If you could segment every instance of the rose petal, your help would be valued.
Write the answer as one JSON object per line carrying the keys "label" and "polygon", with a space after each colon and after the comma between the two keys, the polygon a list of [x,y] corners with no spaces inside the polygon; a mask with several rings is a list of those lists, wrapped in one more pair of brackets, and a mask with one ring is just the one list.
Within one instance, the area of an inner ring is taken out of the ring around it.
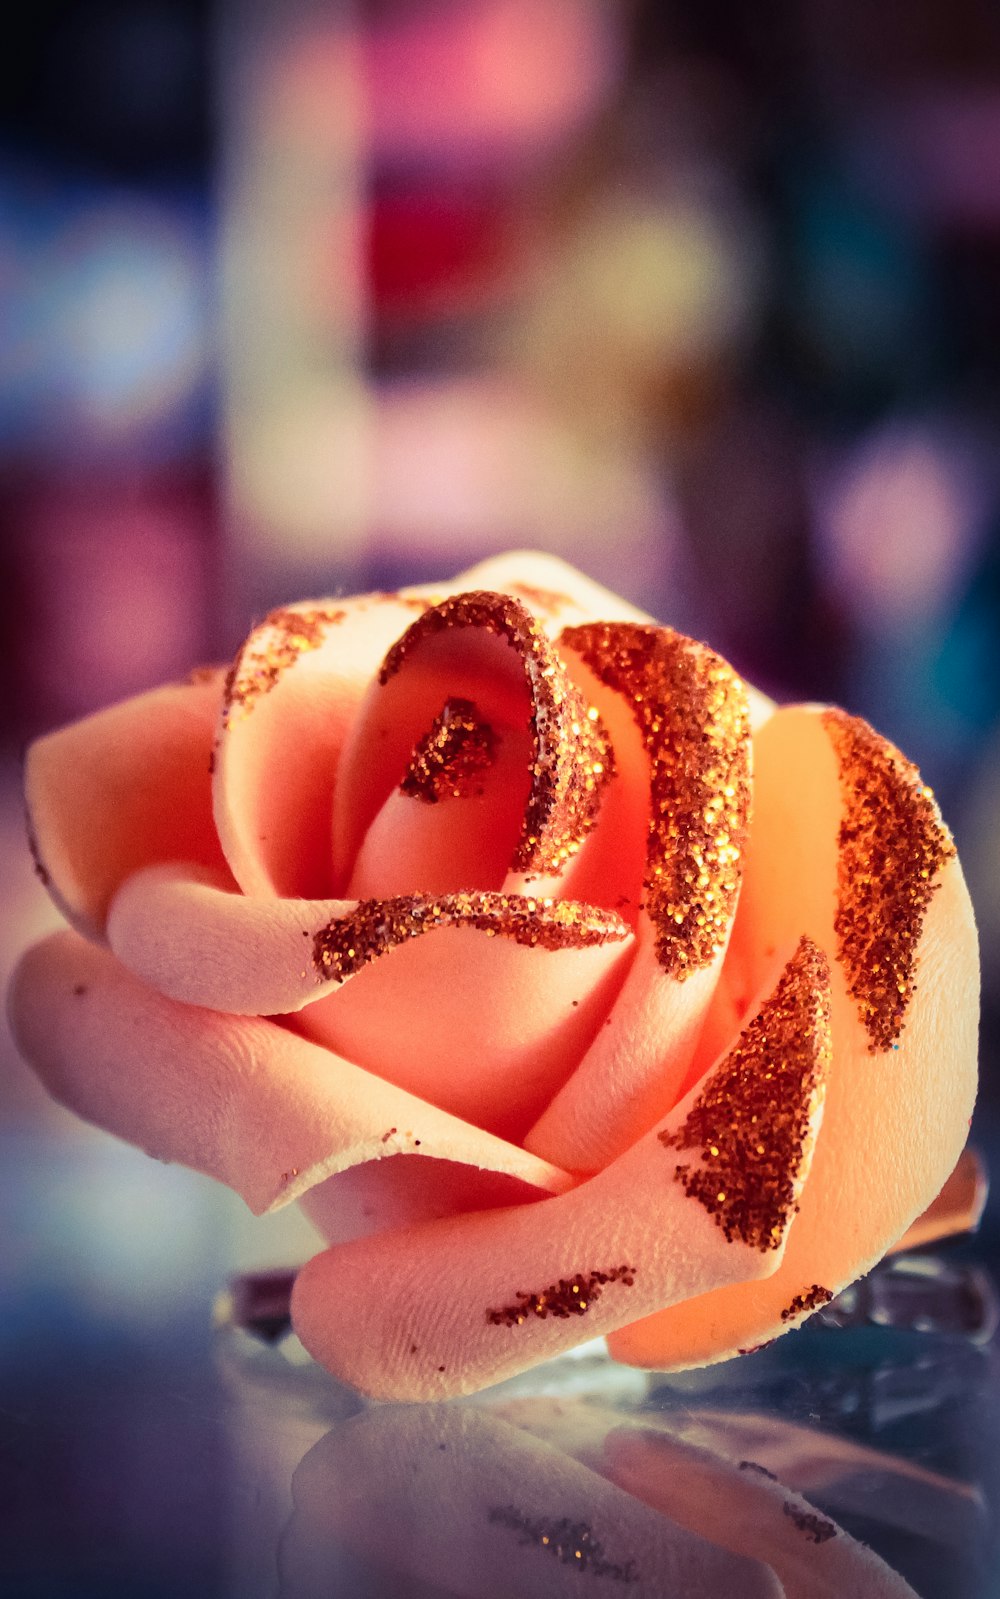
{"label": "rose petal", "polygon": [[940,1192],[887,1253],[896,1254],[919,1248],[929,1243],[977,1230],[988,1196],[988,1178],[985,1166],[975,1150],[966,1148]]}
{"label": "rose petal", "polygon": [[[775,1451],[773,1440],[754,1435],[761,1422],[778,1427],[793,1450],[804,1451],[808,1467],[830,1450],[839,1450],[844,1462],[870,1474],[900,1462],[844,1440],[749,1413],[659,1412],[632,1415],[606,1405],[573,1406],[536,1396],[504,1402],[497,1407],[504,1419],[564,1451],[710,1543],[767,1563],[779,1576],[787,1599],[916,1599],[911,1588],[864,1545],[857,1542],[800,1495],[788,1449]],[[958,1486],[928,1473],[937,1488]],[[764,1459],[779,1470],[782,1482],[762,1464]],[[830,1502],[829,1483],[820,1482],[825,1503]]]}
{"label": "rose petal", "polygon": [[492,894],[363,902],[254,899],[220,890],[209,878],[176,867],[137,873],[118,893],[108,922],[111,947],[127,967],[160,991],[183,1002],[235,1014],[303,1013],[298,1028],[336,1052],[437,1105],[508,1137],[524,1130],[579,1058],[616,994],[631,956],[633,936],[615,914],[563,901],[553,905]]}
{"label": "rose petal", "polygon": [[221,699],[224,671],[208,669],[185,684],[172,684],[128,700],[39,739],[26,752],[25,786],[29,833],[40,875],[65,916],[87,936],[102,937],[108,904],[119,885],[134,871],[153,862],[184,858],[225,870],[212,819],[209,767],[215,721]]}
{"label": "rose petal", "polygon": [[404,1138],[397,1127],[386,1141],[396,1152],[349,1167],[323,1180],[302,1196],[300,1206],[329,1244],[340,1243],[388,1229],[419,1224],[452,1215],[535,1202],[548,1196],[554,1189],[514,1174],[442,1158],[422,1146],[411,1153],[398,1149]]}
{"label": "rose petal", "polygon": [[339,1171],[358,1163],[403,1153],[463,1164],[506,1175],[547,1193],[563,1191],[571,1179],[532,1156],[411,1096],[267,1020],[235,1017],[181,1005],[156,993],[126,971],[113,956],[65,932],[38,944],[23,959],[11,984],[10,1013],[19,1046],[55,1098],[85,1118],[139,1145],[156,1158],[180,1161],[235,1188],[257,1214],[279,1208]]}
{"label": "rose petal", "polygon": [[339,873],[346,874],[375,815],[407,770],[415,747],[431,728],[443,705],[456,699],[469,703],[496,733],[518,732],[527,724],[531,741],[525,758],[529,783],[521,830],[509,867],[521,873],[559,875],[592,829],[612,767],[608,740],[554,647],[520,601],[488,590],[456,593],[418,618],[388,653],[352,729],[340,767],[334,809],[334,841]]}
{"label": "rose petal", "polygon": [[529,787],[530,742],[526,728],[505,728],[502,733],[490,724],[491,752],[489,768],[478,773],[470,791],[456,795],[447,791],[430,801],[395,787],[368,828],[355,860],[347,891],[352,900],[410,893],[444,893],[475,889],[502,889],[520,836]]}
{"label": "rose petal", "polygon": [[[557,557],[530,551],[515,551],[488,559],[469,569],[454,580],[453,589],[485,589],[510,593],[523,602],[550,635],[557,639],[565,628],[591,622],[629,622],[658,624],[653,617],[587,577]],[[745,684],[753,729],[762,724],[775,710],[775,703],[749,683]]]}
{"label": "rose petal", "polygon": [[781,1599],[781,1587],[769,1569],[706,1543],[562,1452],[476,1407],[426,1406],[419,1408],[382,1407],[356,1415],[327,1433],[302,1460],[293,1479],[294,1512],[282,1542],[281,1589],[284,1599],[311,1599],[330,1590],[330,1573],[352,1569],[346,1550],[365,1561],[351,1592],[405,1594],[447,1592],[470,1599],[578,1598],[591,1578],[599,1592],[620,1586],[635,1599],[733,1599]]}
{"label": "rose petal", "polygon": [[691,1444],[680,1442],[661,1429],[631,1425],[612,1431],[605,1442],[602,1469],[615,1484],[713,1544],[767,1564],[778,1576],[787,1599],[918,1599],[913,1589],[864,1544],[855,1540],[801,1496],[749,1461],[737,1466]]}
{"label": "rose petal", "polygon": [[527,606],[547,630],[557,634],[567,626],[590,621],[621,621],[650,622],[654,619],[618,595],[589,578],[559,557],[535,551],[513,551],[486,559],[464,572],[454,582],[454,589],[482,589],[511,594]]}
{"label": "rose petal", "polygon": [[[676,1102],[722,966],[739,890],[750,801],[750,732],[744,685],[713,652],[666,629],[604,624],[565,632],[560,646],[611,732],[625,815],[622,881],[626,895],[634,894],[637,864],[627,841],[645,845],[643,907],[638,917],[636,958],[617,1003],[587,1056],[527,1137],[527,1147],[574,1170],[595,1171],[617,1155]],[[595,850],[609,840],[599,827]],[[577,892],[576,879],[569,875],[567,890]]]}
{"label": "rose petal", "polygon": [[[849,986],[834,922],[838,901],[839,830],[853,802],[864,795],[864,768],[840,768],[831,725],[821,708],[782,709],[760,730],[755,744],[755,814],[739,911],[730,948],[730,991],[745,1002],[770,951],[800,926],[833,958],[833,1061],[823,1131],[796,1225],[780,1269],[766,1284],[747,1284],[677,1308],[615,1335],[615,1357],[645,1366],[682,1367],[718,1359],[777,1335],[801,1319],[803,1301],[835,1293],[869,1269],[930,1203],[956,1162],[965,1142],[975,1094],[978,963],[972,908],[957,859],[948,859],[937,872],[929,905],[922,917],[899,911],[924,865],[921,852],[872,882],[874,912],[916,935],[917,984],[896,1046],[869,1053],[871,1039]],[[906,853],[911,838],[889,807],[928,805],[907,763],[880,739],[871,751],[895,762],[882,846]]]}
{"label": "rose petal", "polygon": [[331,808],[339,753],[361,700],[388,647],[430,601],[429,592],[411,588],[399,594],[304,602],[276,611],[252,632],[237,656],[230,675],[215,759],[214,807],[219,836],[236,880],[247,894],[321,897],[332,893]]}
{"label": "rose petal", "polygon": [[[709,1285],[753,1280],[775,1271],[809,1163],[822,1108],[822,1081],[828,1047],[823,961],[805,941],[744,1037],[702,1090],[593,1180],[545,1204],[458,1217],[327,1250],[302,1269],[293,1294],[293,1319],[300,1337],[316,1358],[361,1391],[383,1398],[424,1399],[472,1392],[646,1313],[649,1308],[706,1292]],[[720,1139],[718,1166],[701,1144],[713,1097],[724,1103],[727,1137]],[[769,1037],[791,1040],[767,1087],[754,1072],[767,1056]],[[755,1152],[748,1162],[742,1151],[751,1128]]]}
{"label": "rose petal", "polygon": [[[495,895],[482,898],[501,907],[496,937],[489,926],[441,925],[380,955],[337,991],[301,1012],[299,1027],[331,1048],[416,1093],[503,1136],[519,1139],[583,1054],[617,995],[632,956],[634,937],[613,914],[561,900],[546,910],[543,902]],[[523,918],[527,944],[503,935],[504,920],[519,906],[526,907]],[[565,947],[547,947],[548,927],[558,930],[557,917],[567,917]],[[599,940],[607,924],[609,941],[582,948],[577,928],[587,924]],[[458,896],[456,903],[480,904],[480,896]],[[372,908],[396,906],[395,901],[372,901]],[[398,902],[405,919],[408,901]]]}

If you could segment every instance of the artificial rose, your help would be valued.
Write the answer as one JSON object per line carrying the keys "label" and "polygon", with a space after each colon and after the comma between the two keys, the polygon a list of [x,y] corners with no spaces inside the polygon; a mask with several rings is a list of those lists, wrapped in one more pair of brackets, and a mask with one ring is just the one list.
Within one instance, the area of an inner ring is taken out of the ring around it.
{"label": "artificial rose", "polygon": [[547,556],[517,555],[486,562],[444,587],[298,605],[276,612],[251,634],[232,665],[141,696],[38,741],[27,756],[27,807],[39,869],[74,928],[29,951],[13,983],[12,1016],[21,1047],[57,1099],[164,1160],[178,1160],[233,1185],[257,1213],[300,1199],[331,1245],[299,1273],[292,1314],[306,1347],[346,1380],[372,1395],[419,1399],[475,1390],[600,1333],[623,1361],[672,1369],[719,1359],[785,1331],[875,1263],[923,1212],[954,1168],[965,1139],[976,1086],[977,952],[971,908],[952,842],[914,768],[860,719],[816,706],[775,709],[705,646],[679,636]]}

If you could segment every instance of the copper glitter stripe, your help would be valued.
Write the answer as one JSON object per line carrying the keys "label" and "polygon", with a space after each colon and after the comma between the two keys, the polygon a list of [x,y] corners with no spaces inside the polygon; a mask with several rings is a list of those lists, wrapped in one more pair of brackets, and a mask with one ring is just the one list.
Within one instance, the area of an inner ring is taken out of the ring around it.
{"label": "copper glitter stripe", "polygon": [[927,910],[938,885],[934,880],[941,866],[956,855],[953,839],[941,819],[931,790],[923,784],[917,768],[863,719],[833,708],[822,715],[838,758],[843,814],[839,832],[838,900],[834,926],[847,983],[869,1037],[869,1053],[889,1050],[899,1037],[915,988],[916,951]]}
{"label": "copper glitter stripe", "polygon": [[313,936],[313,964],[321,980],[341,982],[396,946],[439,927],[469,926],[488,935],[506,937],[520,944],[550,950],[584,948],[625,940],[631,929],[615,912],[578,902],[508,895],[492,890],[433,896],[405,896],[360,901],[352,912],[329,923]]}
{"label": "copper glitter stripe", "polygon": [[492,728],[480,719],[473,702],[460,698],[449,698],[427,734],[416,745],[400,786],[402,793],[427,803],[435,803],[444,798],[463,798],[483,794],[483,776],[495,763],[496,739]]}
{"label": "copper glitter stripe", "polygon": [[513,1504],[490,1507],[487,1517],[488,1523],[502,1526],[516,1534],[519,1544],[535,1546],[578,1573],[584,1573],[629,1585],[640,1580],[640,1573],[633,1557],[614,1561],[606,1555],[603,1542],[595,1536],[589,1523],[566,1516],[555,1518],[526,1513]]}
{"label": "copper glitter stripe", "polygon": [[518,1544],[535,1546],[577,1572],[587,1572],[592,1577],[605,1577],[616,1583],[636,1583],[640,1579],[634,1559],[615,1561],[606,1555],[602,1540],[594,1537],[594,1530],[587,1521],[575,1521],[569,1516],[532,1516],[515,1505],[494,1505],[486,1515],[486,1520],[517,1533]]}
{"label": "copper glitter stripe", "polygon": [[236,721],[248,715],[258,700],[274,688],[282,675],[302,654],[320,648],[328,628],[344,619],[346,611],[334,605],[317,605],[301,610],[289,607],[274,610],[247,638],[226,678],[223,699],[223,724],[227,729]]}
{"label": "copper glitter stripe", "polygon": [[658,1135],[665,1149],[698,1150],[701,1165],[678,1164],[673,1171],[686,1193],[704,1206],[730,1242],[737,1240],[762,1252],[778,1248],[795,1208],[796,1180],[809,1145],[812,1114],[830,1058],[829,964],[821,949],[804,937],[774,990],[740,1036],[737,1044],[710,1077],[679,1130]]}
{"label": "copper glitter stripe", "polygon": [[486,1310],[486,1320],[491,1325],[512,1327],[523,1324],[530,1315],[543,1320],[550,1316],[560,1319],[583,1315],[601,1298],[604,1287],[611,1283],[620,1283],[627,1287],[634,1286],[636,1268],[625,1264],[605,1271],[599,1270],[579,1274],[569,1279],[562,1279],[538,1293],[517,1291],[514,1303],[503,1308]]}
{"label": "copper glitter stripe", "polygon": [[804,1534],[810,1542],[821,1544],[837,1536],[838,1530],[837,1526],[826,1518],[812,1512],[807,1511],[790,1501],[785,1501],[782,1507],[784,1513],[798,1530]]}
{"label": "copper glitter stripe", "polygon": [[510,870],[523,873],[558,874],[578,849],[596,822],[604,787],[612,774],[613,751],[595,710],[587,705],[548,638],[523,604],[510,596],[486,591],[474,591],[454,596],[425,612],[388,651],[378,679],[384,685],[425,639],[455,628],[482,628],[506,642],[520,658],[532,705],[528,726],[533,742],[532,779],[521,835]]}
{"label": "copper glitter stripe", "polygon": [[818,1284],[813,1284],[807,1289],[797,1294],[781,1312],[781,1322],[788,1322],[810,1314],[817,1309],[831,1302],[834,1296],[830,1290]]}
{"label": "copper glitter stripe", "polygon": [[711,964],[725,946],[739,891],[751,801],[749,710],[745,685],[728,664],[705,647],[667,628],[629,623],[596,623],[565,629],[558,642],[574,650],[602,683],[628,700],[650,761],[650,805],[647,848],[646,909],[656,929],[656,952],[662,968],[679,980]]}

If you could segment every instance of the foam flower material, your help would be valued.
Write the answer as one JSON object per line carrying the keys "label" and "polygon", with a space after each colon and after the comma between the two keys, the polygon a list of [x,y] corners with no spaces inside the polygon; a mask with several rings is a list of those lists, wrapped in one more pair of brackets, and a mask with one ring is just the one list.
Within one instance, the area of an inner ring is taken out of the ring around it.
{"label": "foam flower material", "polygon": [[299,1199],[327,1243],[296,1281],[292,1315],[303,1342],[331,1370],[374,1397],[418,1400],[474,1391],[601,1333],[621,1360],[668,1369],[722,1359],[792,1328],[889,1251],[930,1208],[961,1157],[975,1092],[978,961],[973,916],[952,841],[914,767],[860,719],[826,707],[774,708],[709,647],[673,632],[553,558],[521,553],[489,561],[442,586],[284,606],[253,630],[232,664],[138,697],[37,741],[26,758],[29,835],[39,872],[73,927],[27,952],[14,978],[9,1006],[20,1047],[57,1099],[109,1131],[228,1183],[259,1213]]}

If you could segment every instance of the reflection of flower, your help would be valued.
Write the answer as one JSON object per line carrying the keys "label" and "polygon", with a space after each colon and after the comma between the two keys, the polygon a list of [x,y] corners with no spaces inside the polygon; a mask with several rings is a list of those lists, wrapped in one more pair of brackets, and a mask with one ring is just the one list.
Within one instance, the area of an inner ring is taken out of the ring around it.
{"label": "reflection of flower", "polygon": [[[913,1591],[905,1581],[761,1461],[739,1454],[741,1428],[759,1418],[718,1416],[711,1447],[694,1444],[676,1430],[677,1417],[535,1397],[491,1406],[383,1407],[341,1422],[310,1450],[293,1476],[294,1513],[280,1544],[281,1593],[300,1599],[329,1592],[330,1572],[351,1571],[355,1593],[398,1592],[428,1592],[436,1582],[462,1596],[579,1595],[581,1574],[602,1579],[598,1590],[643,1595],[768,1596],[772,1599],[912,1599]],[[779,1421],[768,1457],[823,1444],[823,1437]],[[892,1459],[845,1443],[846,1461],[891,1481]],[[935,1491],[945,1500],[962,1486],[937,1477]]]}
{"label": "reflection of flower", "polygon": [[796,1323],[877,1259],[934,1197],[959,1154],[974,1093],[976,947],[967,895],[951,842],[913,768],[859,719],[807,706],[776,711],[708,649],[661,627],[558,562],[523,555],[486,563],[446,588],[285,607],[253,632],[228,674],[208,670],[42,739],[28,756],[27,803],[39,867],[76,928],[29,952],[14,984],[12,1011],[23,1049],[59,1099],[164,1159],[180,1159],[231,1184],[260,1212],[300,1197],[333,1246],[300,1274],[293,1308],[301,1336],[318,1357],[367,1392],[417,1398],[471,1390],[599,1333],[613,1332],[615,1353],[640,1364],[689,1365],[756,1344]]}

